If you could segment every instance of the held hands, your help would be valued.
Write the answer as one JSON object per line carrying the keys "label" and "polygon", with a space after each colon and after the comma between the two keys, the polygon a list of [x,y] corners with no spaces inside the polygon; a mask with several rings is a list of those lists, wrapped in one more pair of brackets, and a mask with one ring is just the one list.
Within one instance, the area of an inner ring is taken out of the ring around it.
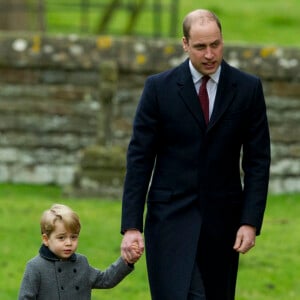
{"label": "held hands", "polygon": [[237,233],[235,243],[233,247],[233,249],[240,253],[244,254],[250,250],[251,248],[255,246],[256,232],[256,228],[252,226],[248,225],[244,225],[240,227]]}
{"label": "held hands", "polygon": [[128,263],[132,264],[136,262],[142,255],[144,251],[144,243],[142,235],[138,230],[133,229],[131,230],[127,230],[124,235],[123,238],[121,245],[121,254],[124,260]]}

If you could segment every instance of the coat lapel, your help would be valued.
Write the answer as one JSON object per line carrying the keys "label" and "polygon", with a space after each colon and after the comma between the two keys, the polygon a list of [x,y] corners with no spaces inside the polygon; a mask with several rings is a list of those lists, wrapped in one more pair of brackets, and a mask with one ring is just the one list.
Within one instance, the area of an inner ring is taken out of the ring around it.
{"label": "coat lapel", "polygon": [[213,112],[208,126],[206,126],[204,118],[202,111],[194,85],[191,74],[189,68],[188,58],[179,68],[179,80],[178,78],[179,93],[186,106],[199,125],[204,131],[209,130],[216,124],[227,109],[233,100],[236,90],[237,85],[236,81],[232,76],[231,68],[224,60],[222,63],[221,73],[217,90]]}
{"label": "coat lapel", "polygon": [[206,126],[204,118],[198,98],[194,85],[191,74],[189,68],[189,64],[187,59],[180,67],[179,70],[179,78],[178,80],[179,94],[181,97],[187,108],[195,119],[200,127],[204,130],[206,130]]}
{"label": "coat lapel", "polygon": [[223,60],[222,65],[221,72],[218,86],[215,101],[212,115],[210,121],[208,125],[208,130],[210,129],[216,124],[223,114],[227,109],[233,100],[235,95],[236,91],[237,84],[234,78],[232,78],[231,73],[231,67],[224,61]]}

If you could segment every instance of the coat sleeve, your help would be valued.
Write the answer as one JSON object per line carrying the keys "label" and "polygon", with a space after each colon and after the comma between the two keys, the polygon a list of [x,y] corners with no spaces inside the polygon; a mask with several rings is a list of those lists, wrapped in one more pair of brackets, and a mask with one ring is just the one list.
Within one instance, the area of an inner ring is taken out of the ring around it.
{"label": "coat sleeve", "polygon": [[40,279],[39,272],[34,268],[34,264],[30,262],[28,262],[26,266],[26,267],[19,292],[19,296],[18,299],[21,300],[30,300],[37,299],[39,286],[40,286]]}
{"label": "coat sleeve", "polygon": [[120,257],[120,258],[110,265],[105,271],[101,271],[90,266],[91,272],[92,288],[97,289],[107,289],[112,288],[122,281],[126,276],[132,272],[134,268],[127,265],[124,260]]}
{"label": "coat sleeve", "polygon": [[266,106],[264,98],[262,86],[260,81],[258,78],[254,94],[254,100],[252,103],[252,111],[248,126],[248,129],[244,138],[243,149],[242,167],[244,172],[244,204],[241,223],[253,225],[256,227],[258,236],[260,234],[266,202],[268,189],[270,161],[270,140],[268,123],[266,111]]}
{"label": "coat sleeve", "polygon": [[154,77],[151,77],[146,80],[144,90],[137,108],[133,124],[133,133],[128,147],[127,156],[127,170],[125,179],[122,206],[122,217],[121,232],[124,232],[126,229],[135,228],[143,232],[143,215],[145,202],[151,176],[155,161],[157,149],[157,145],[159,114],[158,104],[156,102],[156,94],[157,96]]}

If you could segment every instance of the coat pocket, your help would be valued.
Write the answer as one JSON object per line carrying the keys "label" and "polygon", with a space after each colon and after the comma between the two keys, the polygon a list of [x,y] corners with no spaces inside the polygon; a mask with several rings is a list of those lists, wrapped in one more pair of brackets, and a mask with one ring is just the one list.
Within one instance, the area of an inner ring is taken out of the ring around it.
{"label": "coat pocket", "polygon": [[171,190],[155,189],[150,189],[148,196],[147,202],[150,203],[161,203],[168,202],[171,200],[173,192]]}

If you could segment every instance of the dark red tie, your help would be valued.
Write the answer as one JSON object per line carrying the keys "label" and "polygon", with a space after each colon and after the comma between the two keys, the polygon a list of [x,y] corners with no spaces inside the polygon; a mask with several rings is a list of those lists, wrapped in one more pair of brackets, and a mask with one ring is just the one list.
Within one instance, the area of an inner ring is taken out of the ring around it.
{"label": "dark red tie", "polygon": [[206,75],[202,77],[202,81],[201,84],[199,91],[199,98],[202,109],[204,116],[206,124],[208,124],[209,120],[209,100],[206,86],[207,82],[210,78],[210,77]]}

